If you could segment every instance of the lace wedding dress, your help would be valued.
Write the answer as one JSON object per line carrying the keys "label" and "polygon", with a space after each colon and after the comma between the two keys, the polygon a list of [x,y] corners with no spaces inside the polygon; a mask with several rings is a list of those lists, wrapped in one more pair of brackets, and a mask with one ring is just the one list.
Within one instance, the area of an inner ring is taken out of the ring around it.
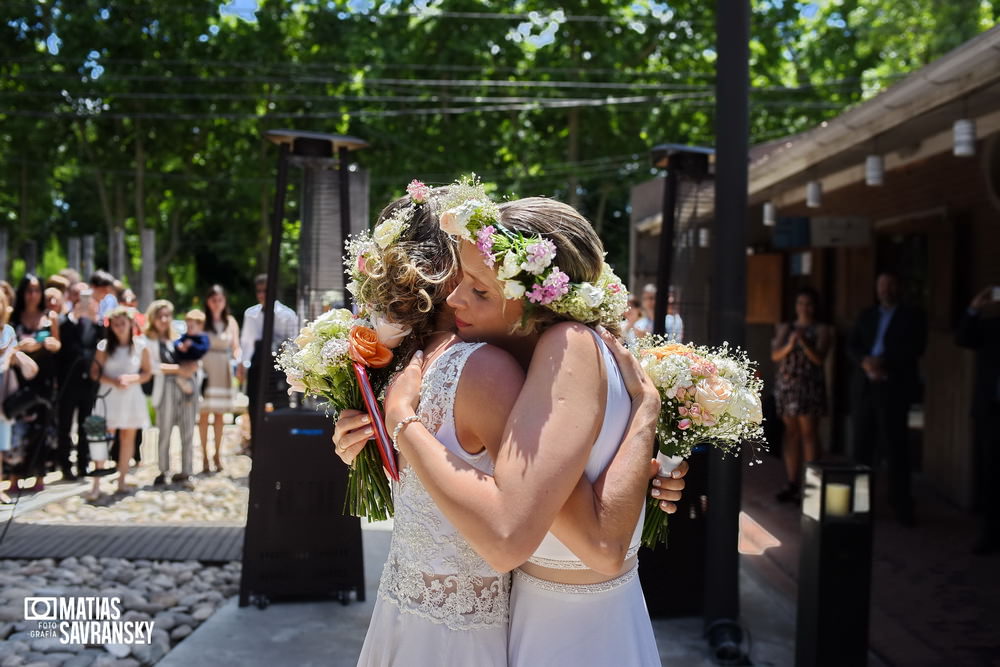
{"label": "lace wedding dress", "polygon": [[[661,664],[645,602],[637,575],[637,566],[627,572],[606,582],[584,585],[563,584],[537,578],[518,569],[513,572],[510,615],[509,662],[510,667],[533,667],[545,665],[572,665],[576,667],[647,667]],[[584,474],[592,482],[603,472],[617,451],[629,421],[631,402],[613,355],[600,338],[595,335],[606,369],[608,389],[604,423],[588,459]],[[570,570],[586,569],[586,565],[552,534],[548,533],[529,561],[542,567]],[[631,541],[628,558],[636,554],[640,543],[643,518],[641,514]]]}
{"label": "lace wedding dress", "polygon": [[[411,467],[403,466],[394,489],[395,514],[393,535],[379,587],[377,600],[358,664],[365,667],[409,666],[506,667],[510,576],[493,570],[470,546],[437,507]],[[486,451],[471,456],[458,443],[453,411],[455,395],[466,360],[481,344],[457,343],[443,352],[430,366],[423,381],[418,412],[423,423],[452,453],[488,475],[493,473],[493,464]]]}

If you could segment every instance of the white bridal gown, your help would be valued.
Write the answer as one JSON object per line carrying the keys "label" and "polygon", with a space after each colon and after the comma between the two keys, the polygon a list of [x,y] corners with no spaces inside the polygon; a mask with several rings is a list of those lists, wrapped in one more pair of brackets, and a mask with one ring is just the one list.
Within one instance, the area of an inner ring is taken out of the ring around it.
{"label": "white bridal gown", "polygon": [[[637,575],[637,566],[607,582],[585,585],[570,585],[541,580],[518,569],[513,572],[508,655],[510,667],[566,666],[581,667],[647,667],[661,665],[645,602]],[[599,477],[616,453],[629,421],[631,402],[612,353],[595,333],[607,371],[608,391],[605,421],[586,465],[585,473],[590,482]],[[544,567],[559,569],[586,569],[585,565],[550,532],[528,561]],[[640,515],[628,554],[629,559],[638,551],[643,520]]]}
{"label": "white bridal gown", "polygon": [[[479,556],[439,510],[411,467],[403,467],[394,489],[395,518],[393,534],[373,613],[358,665],[368,667],[437,667],[506,667],[510,576],[495,571]],[[494,465],[486,452],[471,456],[458,444],[453,411],[455,394],[466,360],[481,344],[457,343],[443,352],[432,364],[423,380],[419,410],[422,422],[449,451],[485,473],[492,474]]]}

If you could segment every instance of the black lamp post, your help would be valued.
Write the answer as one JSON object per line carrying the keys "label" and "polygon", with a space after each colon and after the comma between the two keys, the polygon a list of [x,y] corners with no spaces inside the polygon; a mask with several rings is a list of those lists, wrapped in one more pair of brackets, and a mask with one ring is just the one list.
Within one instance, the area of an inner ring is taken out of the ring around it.
{"label": "black lamp post", "polygon": [[[727,341],[732,345],[743,345],[746,325],[746,224],[749,136],[749,62],[750,0],[716,0],[717,59],[716,64],[716,165],[712,263],[713,279],[710,301],[710,332],[713,344]],[[739,563],[738,544],[742,473],[739,459],[725,461],[717,449],[712,448],[709,466],[709,496],[711,503],[707,516],[707,534],[705,612],[706,635],[713,655],[718,662],[736,664],[742,660],[742,631],[739,625]]]}

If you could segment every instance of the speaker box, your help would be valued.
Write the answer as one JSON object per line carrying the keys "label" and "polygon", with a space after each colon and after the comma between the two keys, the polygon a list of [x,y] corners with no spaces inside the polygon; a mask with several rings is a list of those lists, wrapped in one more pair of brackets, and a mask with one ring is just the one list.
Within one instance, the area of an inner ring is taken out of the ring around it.
{"label": "speaker box", "polygon": [[360,519],[343,515],[348,469],[336,455],[332,441],[333,423],[329,416],[311,410],[281,409],[263,415],[263,424],[255,424],[254,448],[239,604],[243,606],[254,603],[262,607],[273,600],[334,598],[346,602],[352,589],[360,602],[365,599],[365,589]]}

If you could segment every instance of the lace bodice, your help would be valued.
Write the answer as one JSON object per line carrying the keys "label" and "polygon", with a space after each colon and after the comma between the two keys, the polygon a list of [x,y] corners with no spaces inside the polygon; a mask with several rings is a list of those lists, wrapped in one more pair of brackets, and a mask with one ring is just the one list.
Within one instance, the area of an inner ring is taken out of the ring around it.
{"label": "lace bodice", "polygon": [[[394,484],[394,530],[388,556],[379,586],[379,595],[405,612],[412,613],[457,630],[464,630],[506,624],[508,619],[510,577],[490,567],[470,546],[438,508],[413,470],[404,464],[398,482]],[[464,366],[469,356],[483,344],[458,343],[450,347],[434,361],[424,377],[418,410],[422,423],[454,454],[481,471],[492,474],[492,463],[485,451],[475,455],[466,453],[458,443],[453,412],[455,395]]]}

